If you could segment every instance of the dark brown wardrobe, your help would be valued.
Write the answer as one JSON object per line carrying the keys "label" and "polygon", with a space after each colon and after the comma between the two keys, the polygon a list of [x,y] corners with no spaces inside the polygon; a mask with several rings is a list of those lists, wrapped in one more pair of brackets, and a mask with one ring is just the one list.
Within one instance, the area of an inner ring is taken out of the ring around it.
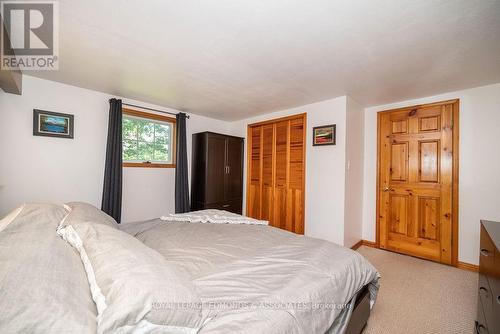
{"label": "dark brown wardrobe", "polygon": [[243,138],[208,132],[192,134],[192,149],[191,210],[214,209],[219,209],[241,214],[242,210],[243,184],[243,168],[244,140]]}
{"label": "dark brown wardrobe", "polygon": [[292,116],[248,125],[247,174],[247,191],[246,214],[251,217],[270,221],[270,225],[300,234],[304,233],[305,174],[306,114]]}

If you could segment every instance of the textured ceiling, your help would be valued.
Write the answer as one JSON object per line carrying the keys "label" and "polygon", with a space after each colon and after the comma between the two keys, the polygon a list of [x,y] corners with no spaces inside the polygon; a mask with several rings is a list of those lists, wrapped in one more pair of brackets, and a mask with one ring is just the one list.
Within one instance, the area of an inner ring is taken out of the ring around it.
{"label": "textured ceiling", "polygon": [[500,1],[440,0],[301,0],[246,0],[191,1],[187,0],[114,1],[108,0],[60,0],[60,71],[25,72],[30,75],[226,120],[234,120],[348,94],[365,106],[376,105],[492,83],[500,82]]}

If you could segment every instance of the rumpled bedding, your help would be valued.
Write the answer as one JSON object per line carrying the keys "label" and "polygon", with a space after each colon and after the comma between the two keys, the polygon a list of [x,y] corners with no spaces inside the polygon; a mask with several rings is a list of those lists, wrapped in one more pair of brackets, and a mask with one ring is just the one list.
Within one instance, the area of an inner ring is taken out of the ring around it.
{"label": "rumpled bedding", "polygon": [[269,226],[252,224],[216,224],[190,223],[157,219],[144,222],[124,224],[120,227],[163,255],[168,262],[184,271],[193,282],[202,298],[204,311],[209,313],[210,319],[200,330],[200,334],[229,333],[295,333],[300,334],[327,333],[344,333],[352,309],[351,300],[367,284],[369,289],[371,305],[376,301],[379,273],[365,258],[358,253],[330,242],[298,235]]}

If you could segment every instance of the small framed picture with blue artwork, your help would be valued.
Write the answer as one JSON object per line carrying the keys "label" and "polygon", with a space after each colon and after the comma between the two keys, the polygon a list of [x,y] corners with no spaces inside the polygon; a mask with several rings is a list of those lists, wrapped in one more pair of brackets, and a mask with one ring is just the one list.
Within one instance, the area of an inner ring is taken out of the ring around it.
{"label": "small framed picture with blue artwork", "polygon": [[74,139],[74,115],[52,112],[42,110],[34,109],[33,112],[33,135],[38,136],[45,136],[54,137]]}

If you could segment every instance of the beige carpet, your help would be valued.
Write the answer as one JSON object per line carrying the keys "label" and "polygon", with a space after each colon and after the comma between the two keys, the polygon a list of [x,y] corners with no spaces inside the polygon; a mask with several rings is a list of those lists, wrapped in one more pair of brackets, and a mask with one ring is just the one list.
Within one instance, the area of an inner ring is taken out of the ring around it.
{"label": "beige carpet", "polygon": [[393,333],[412,334],[421,334],[434,333],[438,334],[455,333],[473,333],[477,302],[477,292],[478,274],[456,268],[382,250],[362,246],[357,250],[363,255],[381,272],[381,286],[377,300],[363,334],[389,334]]}

